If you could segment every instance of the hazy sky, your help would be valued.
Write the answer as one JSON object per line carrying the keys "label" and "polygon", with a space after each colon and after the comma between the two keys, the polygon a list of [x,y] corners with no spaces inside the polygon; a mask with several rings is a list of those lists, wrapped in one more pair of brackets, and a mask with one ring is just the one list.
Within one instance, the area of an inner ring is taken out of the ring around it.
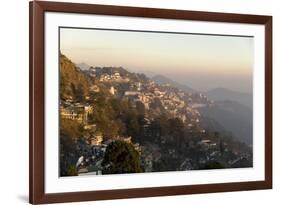
{"label": "hazy sky", "polygon": [[197,90],[205,91],[213,88],[222,87],[243,92],[251,92],[252,88],[252,72],[254,56],[254,46],[252,37],[239,37],[208,35],[178,34],[147,32],[138,32],[84,29],[78,29],[62,28],[60,31],[60,48],[62,53],[76,63],[85,63],[92,66],[121,66],[133,72],[143,72],[152,75],[160,74],[178,82],[183,83]]}

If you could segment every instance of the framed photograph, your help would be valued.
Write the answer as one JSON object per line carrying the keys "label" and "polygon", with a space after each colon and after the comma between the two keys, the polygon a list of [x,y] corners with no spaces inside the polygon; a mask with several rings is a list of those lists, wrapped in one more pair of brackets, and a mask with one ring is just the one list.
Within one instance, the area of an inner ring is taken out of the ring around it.
{"label": "framed photograph", "polygon": [[161,9],[34,1],[30,5],[30,202],[35,204],[175,195],[262,189],[270,189],[272,185],[272,16],[267,16]]}

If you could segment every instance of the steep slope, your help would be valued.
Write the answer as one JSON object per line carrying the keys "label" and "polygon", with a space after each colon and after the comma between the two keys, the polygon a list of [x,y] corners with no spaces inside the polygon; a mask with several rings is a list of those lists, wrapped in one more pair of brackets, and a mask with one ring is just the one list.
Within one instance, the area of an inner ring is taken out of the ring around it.
{"label": "steep slope", "polygon": [[[209,119],[204,122],[204,127],[214,130],[221,131],[223,126],[224,131],[231,132],[233,136],[242,142],[247,143],[245,144],[252,145],[252,133],[253,135],[252,126],[253,126],[252,119],[252,113],[251,109],[247,107],[236,102],[230,101],[223,101],[219,102],[215,102],[212,106],[203,107],[199,109],[204,119]],[[215,126],[214,121],[218,123],[219,126]]]}
{"label": "steep slope", "polygon": [[89,83],[85,76],[80,70],[78,67],[76,67],[74,63],[70,61],[67,57],[61,54],[60,57],[60,93],[61,99],[70,99],[82,101],[84,100],[84,96],[87,95],[88,91]]}
{"label": "steep slope", "polygon": [[227,101],[225,100],[231,101],[235,101],[252,109],[252,95],[247,93],[238,92],[223,88],[217,88],[212,90],[211,90],[206,93],[207,97],[212,100],[217,101]]}

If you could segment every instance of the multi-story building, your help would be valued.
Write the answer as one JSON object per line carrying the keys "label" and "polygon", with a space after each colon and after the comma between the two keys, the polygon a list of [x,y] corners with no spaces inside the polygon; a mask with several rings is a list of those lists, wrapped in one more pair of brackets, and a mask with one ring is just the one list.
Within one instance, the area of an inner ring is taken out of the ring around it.
{"label": "multi-story building", "polygon": [[82,123],[87,124],[88,122],[88,117],[93,111],[93,107],[89,105],[79,104],[81,103],[77,103],[73,104],[68,104],[67,106],[63,105],[60,106],[60,117],[63,119],[69,119],[78,121]]}

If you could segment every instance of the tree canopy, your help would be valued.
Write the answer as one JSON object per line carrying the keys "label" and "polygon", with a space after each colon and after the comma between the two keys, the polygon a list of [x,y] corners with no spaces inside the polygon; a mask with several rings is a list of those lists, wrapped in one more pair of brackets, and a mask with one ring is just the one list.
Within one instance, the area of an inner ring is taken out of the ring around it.
{"label": "tree canopy", "polygon": [[137,173],[142,172],[142,170],[140,164],[140,157],[138,152],[137,152],[132,144],[122,141],[115,141],[108,145],[102,164],[105,168],[102,170],[103,174],[110,174],[131,173]]}

